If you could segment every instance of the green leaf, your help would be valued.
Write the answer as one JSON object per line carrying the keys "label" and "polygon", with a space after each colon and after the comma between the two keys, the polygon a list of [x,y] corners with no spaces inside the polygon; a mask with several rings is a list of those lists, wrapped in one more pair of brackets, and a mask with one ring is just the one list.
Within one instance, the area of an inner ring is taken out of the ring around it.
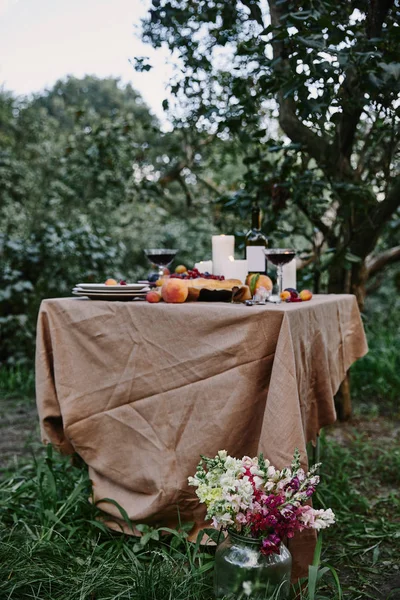
{"label": "green leaf", "polygon": [[349,262],[354,263],[358,263],[362,261],[362,258],[357,256],[353,254],[349,251],[347,251],[345,255],[345,259]]}
{"label": "green leaf", "polygon": [[318,572],[319,570],[317,566],[311,565],[310,564],[308,571],[308,600],[315,600],[315,596],[316,586],[318,578]]}
{"label": "green leaf", "polygon": [[260,274],[258,273],[256,274],[254,274],[251,276],[249,286],[251,295],[253,296],[255,293],[256,285],[260,277]]}
{"label": "green leaf", "polygon": [[132,531],[134,530],[132,522],[129,517],[125,509],[118,504],[119,503],[114,500],[109,498],[104,498],[97,501],[96,500],[96,505],[100,504],[101,503],[109,503],[117,507],[117,508],[120,512],[125,522],[129,527]]}

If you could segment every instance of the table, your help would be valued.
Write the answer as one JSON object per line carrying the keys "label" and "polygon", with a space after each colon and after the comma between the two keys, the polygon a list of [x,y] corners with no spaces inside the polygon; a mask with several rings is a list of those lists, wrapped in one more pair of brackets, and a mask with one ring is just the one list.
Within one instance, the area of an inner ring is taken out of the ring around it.
{"label": "table", "polygon": [[[307,464],[306,443],[315,439],[320,429],[336,420],[333,397],[351,364],[367,352],[367,345],[355,297],[351,295],[318,295],[308,302],[276,305],[256,306],[217,303],[153,304],[142,302],[110,302],[71,298],[43,300],[38,318],[36,368],[37,402],[43,442],[52,442],[62,453],[78,452],[88,465],[95,501],[111,497],[126,510],[132,521],[177,526],[177,505],[181,520],[203,523],[204,509],[198,504],[193,488],[187,487],[187,477],[194,473],[200,454],[214,456],[221,448],[238,457],[262,452],[279,470],[290,463],[294,449],[299,448],[303,463]],[[295,575],[305,575],[314,549],[314,532],[304,532],[291,541]],[[109,526],[117,528],[119,510],[108,502],[98,504],[111,517]]]}

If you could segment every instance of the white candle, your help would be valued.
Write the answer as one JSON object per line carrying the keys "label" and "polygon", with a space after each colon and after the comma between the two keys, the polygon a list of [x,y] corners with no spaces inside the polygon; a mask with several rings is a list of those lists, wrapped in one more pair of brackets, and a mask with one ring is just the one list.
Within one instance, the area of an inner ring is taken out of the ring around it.
{"label": "white candle", "polygon": [[213,274],[213,264],[211,260],[207,261],[201,261],[197,263],[195,263],[194,268],[197,268],[200,273],[206,273]]}
{"label": "white candle", "polygon": [[225,279],[239,279],[244,285],[248,272],[248,260],[235,260],[232,254],[226,262],[223,267],[223,273],[222,273],[225,277]]}
{"label": "white candle", "polygon": [[283,289],[292,288],[296,289],[296,259],[294,258],[293,260],[283,266],[283,280],[282,278],[283,285]]}
{"label": "white candle", "polygon": [[223,268],[226,262],[229,258],[229,256],[233,256],[234,254],[235,237],[230,235],[221,235],[217,236],[212,236],[212,253],[213,275],[223,275]]}

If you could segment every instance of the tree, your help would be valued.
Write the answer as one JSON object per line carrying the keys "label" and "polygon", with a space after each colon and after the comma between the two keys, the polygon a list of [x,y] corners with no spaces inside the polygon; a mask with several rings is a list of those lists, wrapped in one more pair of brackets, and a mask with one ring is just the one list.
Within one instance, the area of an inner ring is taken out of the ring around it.
{"label": "tree", "polygon": [[[216,230],[213,210],[209,210],[209,200],[193,176],[187,177],[183,167],[179,181],[167,179],[170,163],[189,164],[196,170],[199,159],[193,151],[197,147],[208,148],[207,137],[178,131],[163,133],[139,95],[129,86],[123,86],[115,79],[101,80],[91,77],[80,80],[73,78],[58,82],[53,88],[31,99],[17,99],[4,92],[0,94],[0,323],[1,335],[0,362],[19,362],[33,357],[37,312],[42,298],[69,295],[76,281],[103,281],[109,276],[131,279],[144,277],[151,268],[142,250],[147,247],[176,247],[180,249],[179,260],[189,265],[206,257],[212,231]],[[212,162],[203,156],[207,168]]]}
{"label": "tree", "polygon": [[[354,292],[363,309],[367,282],[389,263],[400,259],[400,247],[382,247],[386,226],[400,206],[399,124],[400,120],[400,49],[399,4],[394,0],[360,0],[356,2],[339,2],[332,0],[310,0],[300,3],[296,0],[241,0],[210,2],[203,0],[154,0],[143,25],[143,39],[155,46],[167,45],[176,58],[183,75],[174,81],[172,91],[186,102],[184,126],[210,132],[214,135],[239,141],[247,168],[244,190],[228,199],[230,209],[256,201],[265,202],[271,226],[291,212],[296,221],[304,215],[303,233],[311,240],[310,255],[317,289],[325,273],[329,292]],[[284,137],[273,130],[272,117],[277,117]],[[377,245],[382,251],[376,256]]]}

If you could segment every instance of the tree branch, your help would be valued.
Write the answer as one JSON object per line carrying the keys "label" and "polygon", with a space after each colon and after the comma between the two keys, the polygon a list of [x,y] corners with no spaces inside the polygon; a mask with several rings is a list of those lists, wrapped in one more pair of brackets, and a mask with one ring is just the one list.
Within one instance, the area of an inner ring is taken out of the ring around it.
{"label": "tree branch", "polygon": [[196,173],[195,174],[196,178],[208,189],[214,193],[219,196],[223,193],[214,183]]}
{"label": "tree branch", "polygon": [[368,257],[366,265],[368,278],[373,276],[380,271],[386,266],[395,262],[400,261],[400,246],[396,246],[383,252],[375,257]]}
{"label": "tree branch", "polygon": [[388,193],[384,201],[380,203],[375,215],[373,218],[376,226],[380,227],[386,223],[386,222],[400,205],[400,175],[398,175],[391,183]]}
{"label": "tree branch", "polygon": [[368,4],[369,4],[369,8],[366,21],[367,25],[366,29],[367,35],[369,39],[373,38],[380,37],[381,32],[383,23],[389,11],[392,7],[394,3],[394,0],[370,0]]}
{"label": "tree branch", "polygon": [[[278,101],[280,106],[279,117],[279,124],[283,130],[293,142],[302,144],[306,152],[323,168],[325,165],[329,152],[330,147],[328,141],[314,132],[305,125],[302,122],[298,117],[295,110],[296,105],[292,98],[285,98],[284,92],[278,92]],[[275,39],[273,43],[273,57],[276,62],[275,70],[286,75],[289,80],[293,77],[288,60],[286,50],[283,42]],[[277,4],[276,0],[268,0],[271,18],[271,24],[277,28],[281,25],[280,20],[283,12]]]}
{"label": "tree branch", "polygon": [[321,231],[325,238],[329,236],[330,232],[330,227],[323,222],[320,218],[315,216],[311,214],[307,207],[301,200],[297,199],[296,204],[309,220],[313,225]]}
{"label": "tree branch", "polygon": [[193,202],[192,194],[191,194],[190,190],[181,174],[177,177],[177,180],[181,186],[185,194],[187,207],[189,208],[192,206]]}
{"label": "tree branch", "polygon": [[[342,114],[336,128],[336,132],[334,146],[336,150],[336,158],[341,166],[349,161],[353,148],[356,131],[363,111],[363,95],[360,91],[360,86],[362,82],[360,75],[352,64],[346,71],[344,80],[339,92],[339,97],[341,98]],[[381,36],[383,23],[395,0],[370,0],[368,3],[368,10],[366,22],[366,31],[368,38],[377,37]]]}
{"label": "tree branch", "polygon": [[353,66],[347,69],[344,81],[339,92],[339,96],[342,100],[342,115],[337,125],[334,145],[337,150],[337,158],[341,163],[344,157],[347,163],[351,155],[356,132],[363,109],[363,95],[359,93],[360,80],[356,70]]}

